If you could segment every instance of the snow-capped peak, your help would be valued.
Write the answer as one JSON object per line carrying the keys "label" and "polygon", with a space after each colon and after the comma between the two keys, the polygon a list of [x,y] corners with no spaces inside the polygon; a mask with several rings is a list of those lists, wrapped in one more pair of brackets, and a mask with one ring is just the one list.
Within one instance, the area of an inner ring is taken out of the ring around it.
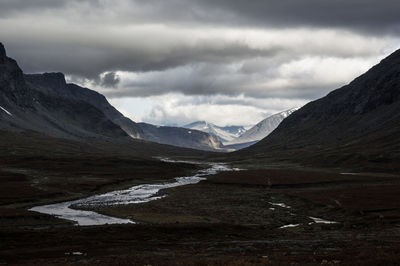
{"label": "snow-capped peak", "polygon": [[242,134],[242,135],[227,144],[231,144],[248,143],[258,141],[264,138],[268,135],[286,118],[295,111],[300,108],[293,108],[273,115],[263,120]]}
{"label": "snow-capped peak", "polygon": [[222,142],[227,142],[232,140],[238,137],[244,132],[245,132],[245,128],[242,126],[231,126],[221,127],[209,122],[205,121],[198,121],[182,126],[185,128],[197,130],[201,131],[217,136],[221,139]]}

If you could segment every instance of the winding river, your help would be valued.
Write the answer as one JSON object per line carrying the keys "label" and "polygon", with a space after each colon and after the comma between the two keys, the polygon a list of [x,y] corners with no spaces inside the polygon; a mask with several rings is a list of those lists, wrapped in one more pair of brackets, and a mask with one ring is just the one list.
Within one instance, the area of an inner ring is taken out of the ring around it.
{"label": "winding river", "polygon": [[53,215],[61,218],[73,221],[80,226],[86,226],[112,224],[119,224],[134,223],[134,221],[127,219],[122,219],[104,215],[91,211],[81,209],[89,209],[93,207],[143,203],[163,198],[166,195],[160,195],[160,190],[190,184],[194,184],[206,179],[206,177],[224,171],[237,171],[237,168],[230,168],[226,165],[222,163],[203,163],[187,161],[177,161],[166,159],[161,159],[162,161],[174,163],[207,164],[211,167],[206,169],[200,170],[195,174],[191,176],[177,177],[174,181],[162,183],[137,185],[127,189],[114,191],[103,194],[96,195],[81,199],[59,203],[34,207],[29,210],[41,213]]}

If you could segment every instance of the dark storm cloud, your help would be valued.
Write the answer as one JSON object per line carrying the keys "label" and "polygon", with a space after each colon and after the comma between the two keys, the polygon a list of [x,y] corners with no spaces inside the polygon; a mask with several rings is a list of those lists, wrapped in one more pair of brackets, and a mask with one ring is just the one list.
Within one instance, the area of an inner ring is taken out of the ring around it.
{"label": "dark storm cloud", "polygon": [[33,9],[54,8],[58,8],[63,6],[68,2],[66,1],[42,0],[31,1],[21,0],[0,0],[1,9],[0,10],[0,14],[4,14],[8,13],[12,11],[20,11],[20,12]]}
{"label": "dark storm cloud", "polygon": [[[0,14],[4,15],[13,12],[31,12],[32,10],[63,9],[67,8],[76,9],[77,14],[82,6],[89,6],[93,12],[104,12],[114,18],[114,22],[175,23],[179,24],[183,23],[229,25],[245,27],[302,27],[306,26],[319,27],[340,27],[350,29],[360,29],[364,31],[371,31],[375,33],[390,32],[394,34],[400,34],[398,10],[400,10],[400,1],[396,0],[307,0],[253,0],[249,1],[235,0],[146,0],[122,0],[118,1],[102,0],[37,0],[33,1],[17,0],[0,0]],[[99,21],[104,18],[99,15]]]}
{"label": "dark storm cloud", "polygon": [[279,80],[283,74],[278,72],[274,73],[267,73],[268,71],[251,75],[242,72],[240,67],[234,67],[221,64],[212,64],[204,63],[200,65],[180,67],[166,71],[136,74],[133,78],[127,77],[118,90],[108,90],[104,92],[109,98],[134,97],[147,97],[155,95],[162,95],[166,93],[182,93],[193,96],[206,95],[229,95],[236,96],[241,95],[248,97],[298,99],[314,99],[322,96],[333,89],[343,85],[342,80],[334,81],[316,80],[311,77],[302,79],[284,76],[286,82],[283,86],[275,85],[277,80]]}
{"label": "dark storm cloud", "polygon": [[[94,79],[103,73],[112,69],[123,71],[145,72],[150,71],[161,71],[176,67],[205,62],[223,64],[245,59],[250,58],[276,56],[281,48],[277,47],[262,49],[251,48],[243,44],[225,42],[222,40],[217,40],[190,45],[184,43],[175,45],[178,47],[165,47],[160,43],[160,50],[156,50],[148,49],[144,43],[142,47],[137,45],[131,39],[132,45],[128,47],[121,47],[112,43],[114,41],[104,40],[97,41],[92,39],[89,45],[80,43],[55,44],[51,42],[47,43],[33,42],[18,44],[10,44],[9,54],[15,55],[25,72],[59,71],[74,75],[91,79]],[[5,43],[8,48],[7,42]]]}
{"label": "dark storm cloud", "polygon": [[106,73],[101,79],[100,85],[109,88],[115,88],[118,84],[120,81],[120,77],[114,72],[108,72],[110,73]]}
{"label": "dark storm cloud", "polygon": [[178,82],[163,83],[159,80],[155,79],[148,82],[139,81],[126,84],[126,87],[111,91],[105,91],[106,96],[111,98],[132,97],[148,97],[172,92],[195,96],[198,95],[213,95],[217,94],[237,96],[242,95],[246,97],[297,99],[315,99],[323,96],[334,89],[338,88],[344,84],[339,82],[327,84],[314,83],[302,84],[291,84],[284,88],[261,88],[256,86],[244,78],[234,77],[234,78],[222,80],[218,79],[207,79],[196,76],[188,80],[184,77]]}
{"label": "dark storm cloud", "polygon": [[[385,38],[398,38],[400,1],[387,0],[268,0],[241,1],[237,0],[133,0],[38,0],[34,1],[16,0],[0,0],[0,35],[10,55],[18,61],[25,72],[61,71],[77,80],[90,79],[95,86],[114,87],[107,95],[113,97],[158,95],[170,92],[179,92],[189,95],[199,95],[224,94],[235,95],[243,93],[255,97],[314,98],[327,90],[339,85],[349,77],[335,74],[335,68],[326,68],[326,77],[309,73],[319,67],[318,63],[312,62],[312,68],[297,72],[293,70],[304,68],[308,62],[304,62],[300,65],[290,66],[292,62],[312,57],[350,59],[377,58],[383,54]],[[117,71],[133,72],[138,78],[118,81]],[[329,76],[337,77],[336,81],[329,80]]]}
{"label": "dark storm cloud", "polygon": [[284,26],[291,27],[304,26],[331,27],[358,28],[366,31],[373,30],[386,31],[399,30],[399,26],[400,20],[398,14],[398,10],[400,10],[400,1],[396,0],[323,0],[255,0],[251,1],[231,0],[195,0],[196,3],[204,9],[214,10],[214,13],[225,14],[225,20],[230,19],[233,21],[237,20],[238,24],[245,22],[252,25],[267,26]]}
{"label": "dark storm cloud", "polygon": [[11,15],[16,13],[20,13],[36,11],[42,11],[47,10],[64,8],[69,5],[80,4],[84,3],[90,5],[94,7],[100,7],[100,1],[98,0],[39,0],[29,1],[25,0],[0,0],[0,15]]}
{"label": "dark storm cloud", "polygon": [[[122,18],[129,21],[129,15],[136,15],[130,19],[138,19],[156,21],[163,23],[193,23],[247,27],[338,27],[366,32],[400,34],[398,10],[400,10],[400,1],[396,0],[280,0],[253,0],[249,1],[235,0],[149,0],[145,1],[135,0],[130,2],[131,10],[127,9],[122,14],[127,15]],[[139,5],[141,12],[136,12]]]}

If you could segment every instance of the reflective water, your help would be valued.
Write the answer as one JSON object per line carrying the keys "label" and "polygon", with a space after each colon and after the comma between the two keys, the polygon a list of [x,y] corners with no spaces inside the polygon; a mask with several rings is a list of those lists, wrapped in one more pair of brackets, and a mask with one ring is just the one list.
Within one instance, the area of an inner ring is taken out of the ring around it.
{"label": "reflective water", "polygon": [[[189,184],[194,184],[206,179],[206,176],[213,175],[219,172],[226,171],[235,171],[240,170],[230,168],[224,164],[220,163],[208,163],[210,168],[198,171],[195,175],[175,178],[175,182],[169,182],[154,184],[145,184],[132,187],[128,189],[114,191],[77,200],[42,206],[33,207],[29,210],[52,215],[65,219],[73,221],[82,226],[97,225],[112,224],[135,223],[128,219],[121,219],[100,214],[92,211],[80,210],[94,207],[126,204],[143,203],[159,199],[165,196],[160,194],[160,190]],[[169,162],[201,164],[197,162],[179,161],[174,161],[166,159],[161,160]]]}

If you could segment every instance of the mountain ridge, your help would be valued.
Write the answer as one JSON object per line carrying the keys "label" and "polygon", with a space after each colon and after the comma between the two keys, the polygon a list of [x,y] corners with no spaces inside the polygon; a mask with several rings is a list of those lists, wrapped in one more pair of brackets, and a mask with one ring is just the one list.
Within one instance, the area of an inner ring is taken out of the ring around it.
{"label": "mountain ridge", "polygon": [[365,73],[346,85],[313,102],[308,103],[282,122],[271,134],[253,146],[238,152],[256,154],[261,156],[290,157],[293,161],[296,155],[300,161],[334,165],[352,164],[357,165],[369,165],[373,168],[386,168],[399,169],[400,161],[400,50],[397,50]]}
{"label": "mountain ridge", "polygon": [[177,146],[182,142],[183,138],[186,142],[187,146],[192,148],[213,151],[225,151],[221,142],[218,137],[199,130],[189,129],[177,127],[161,126],[156,126],[151,124],[145,123],[138,123],[139,127],[143,130],[145,139],[150,141]]}
{"label": "mountain ridge", "polygon": [[50,94],[54,94],[59,97],[67,98],[79,101],[84,101],[96,107],[100,110],[114,123],[118,125],[130,136],[134,138],[140,138],[143,136],[143,132],[137,124],[124,116],[108,102],[104,95],[92,90],[78,86],[78,85],[66,82],[65,77],[63,73],[58,72],[56,73],[30,74],[25,74],[24,76],[27,81],[39,87],[43,90]]}
{"label": "mountain ridge", "polygon": [[[8,58],[4,47],[0,42],[0,130],[17,131],[26,130],[35,131],[49,136],[81,140],[89,138],[103,138],[112,141],[135,139],[149,141],[159,140],[159,143],[181,147],[208,150],[218,150],[220,145],[211,135],[203,132],[189,136],[181,133],[179,141],[164,137],[165,130],[158,130],[157,126],[153,126],[152,135],[157,137],[150,139],[145,138],[150,135],[141,128],[144,128],[123,115],[111,105],[103,95],[95,91],[67,82],[63,73],[24,74],[14,59]],[[176,128],[168,128],[172,133],[184,130]],[[196,144],[196,135],[198,139]]]}
{"label": "mountain ridge", "polygon": [[251,128],[246,131],[240,136],[227,144],[229,145],[238,144],[251,143],[253,144],[258,141],[264,138],[268,135],[285,119],[294,112],[300,108],[292,108],[272,115],[266,118],[255,125]]}
{"label": "mountain ridge", "polygon": [[[0,128],[12,130],[31,130],[49,134],[60,137],[74,138],[95,137],[104,136],[105,138],[113,136],[123,138],[127,136],[119,127],[109,121],[100,110],[84,102],[71,101],[67,99],[55,98],[51,95],[46,94],[44,91],[38,90],[26,82],[22,71],[19,67],[16,61],[6,56],[4,45],[1,45],[1,51],[0,78],[0,105],[13,115],[2,116]],[[82,116],[83,112],[96,120],[97,124],[92,124],[87,120],[87,116]],[[70,121],[70,127],[66,127],[62,125],[62,120],[66,120]]]}
{"label": "mountain ridge", "polygon": [[222,143],[228,142],[239,136],[244,132],[245,132],[245,128],[242,126],[228,126],[222,127],[206,121],[196,121],[191,123],[190,123],[183,126],[183,128],[193,129],[205,132],[215,136],[218,136],[221,140]]}

